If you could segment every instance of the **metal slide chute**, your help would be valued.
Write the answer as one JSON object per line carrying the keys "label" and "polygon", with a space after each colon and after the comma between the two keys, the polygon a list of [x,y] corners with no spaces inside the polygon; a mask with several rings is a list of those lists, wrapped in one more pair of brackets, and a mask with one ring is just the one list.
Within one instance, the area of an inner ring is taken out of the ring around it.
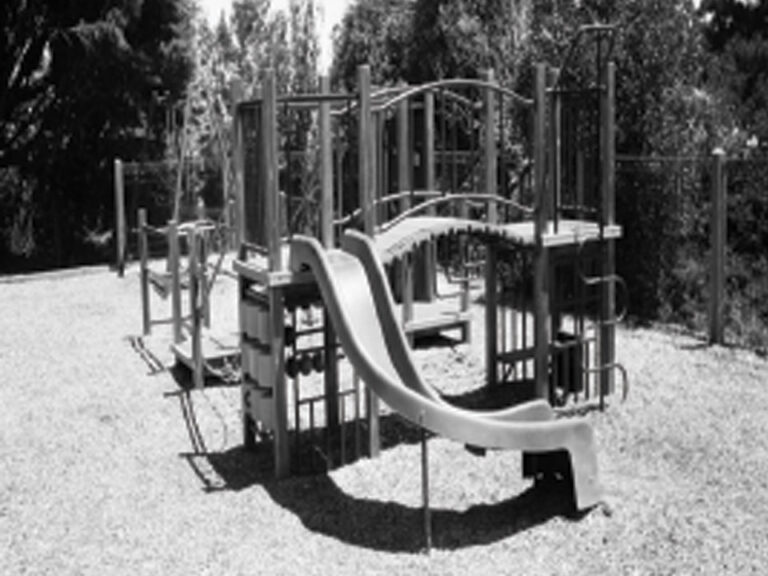
{"label": "metal slide chute", "polygon": [[551,409],[544,401],[538,401],[495,412],[470,411],[450,405],[423,381],[413,361],[404,336],[397,322],[391,295],[372,244],[364,235],[348,232],[343,241],[344,250],[325,250],[315,238],[294,236],[291,247],[291,267],[295,270],[309,268],[313,273],[341,344],[348,358],[370,389],[392,408],[410,421],[433,432],[465,444],[485,448],[510,449],[538,453],[564,450],[568,452],[572,469],[575,501],[579,509],[589,508],[600,502],[602,492],[598,478],[597,461],[591,425],[583,418],[554,419]]}

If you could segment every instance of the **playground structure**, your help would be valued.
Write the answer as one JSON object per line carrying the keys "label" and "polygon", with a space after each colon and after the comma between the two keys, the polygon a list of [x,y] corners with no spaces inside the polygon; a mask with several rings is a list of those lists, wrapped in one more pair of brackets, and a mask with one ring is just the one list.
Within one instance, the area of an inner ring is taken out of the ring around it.
{"label": "playground structure", "polygon": [[[615,359],[616,291],[621,282],[615,273],[615,242],[622,234],[614,219],[614,66],[608,59],[612,29],[593,25],[576,40],[593,52],[596,65],[590,77],[536,65],[531,100],[498,85],[491,72],[483,79],[452,79],[422,85],[373,90],[368,67],[360,66],[356,94],[330,93],[328,79],[320,79],[320,94],[277,95],[273,72],[266,72],[257,99],[239,102],[235,116],[239,254],[234,266],[240,278],[243,428],[246,446],[267,432],[273,443],[276,476],[283,477],[291,472],[288,380],[294,380],[294,436],[300,433],[299,409],[308,409],[312,428],[316,404],[322,405],[328,438],[342,438],[347,402],[352,400],[356,416],[360,404],[358,380],[348,390],[339,390],[337,341],[366,386],[364,403],[369,455],[379,453],[379,396],[414,424],[480,448],[512,447],[524,451],[525,473],[537,477],[560,469],[541,454],[566,449],[575,475],[581,465],[591,481],[574,480],[578,506],[593,504],[598,495],[594,454],[589,427],[583,422],[552,423],[550,406],[565,399],[604,406],[604,397],[615,392],[618,372],[626,394],[626,375]],[[529,389],[530,401],[497,414],[465,413],[445,405],[438,393],[422,382],[398,335],[459,329],[468,337],[470,283],[479,270],[485,290],[486,381],[489,387],[508,385]],[[437,261],[458,258],[459,306],[447,314],[435,294]],[[322,326],[311,330],[324,336],[321,348],[303,349],[295,344],[303,334],[294,311],[309,306],[324,309]],[[323,370],[324,395],[301,398],[296,365]],[[389,293],[393,287],[400,302],[399,320]],[[358,227],[369,241],[343,230]]]}
{"label": "playground structure", "polygon": [[[201,389],[207,374],[222,375],[222,369],[239,354],[238,343],[235,337],[210,333],[211,321],[210,292],[219,275],[229,275],[223,268],[225,252],[221,250],[214,264],[210,262],[213,240],[218,234],[220,243],[222,230],[216,223],[202,217],[179,225],[172,219],[164,227],[158,228],[148,225],[146,209],[141,208],[138,214],[138,226],[143,335],[150,335],[153,324],[171,324],[173,337],[171,348],[178,362],[190,369],[194,386]],[[150,265],[150,240],[153,236],[164,241],[167,252],[164,271],[153,270]],[[151,292],[153,288],[160,297],[171,300],[171,316],[166,318],[153,319],[151,309]],[[183,314],[183,292],[187,292],[188,314]],[[182,261],[185,251],[187,256],[185,268]]]}
{"label": "playground structure", "polygon": [[[213,138],[221,157],[221,198],[214,198],[214,208],[205,206],[205,189],[216,174],[199,158],[191,156],[188,130],[191,101],[186,97],[180,119],[178,105],[166,106],[166,138],[177,155],[176,159],[156,162],[126,162],[116,159],[114,164],[115,228],[118,274],[123,275],[127,258],[134,253],[139,259],[143,334],[150,335],[153,324],[171,324],[173,337],[171,348],[178,363],[190,368],[195,388],[203,387],[207,374],[230,380],[236,378],[229,362],[239,355],[237,336],[211,332],[210,293],[218,277],[232,275],[223,266],[226,254],[232,244],[233,215],[231,163],[224,136],[223,105],[220,98],[208,93],[212,121]],[[151,287],[164,299],[171,298],[171,312],[168,318],[152,319]],[[149,263],[150,257],[165,257],[164,271],[153,270]],[[188,313],[183,315],[182,293],[187,293]],[[219,253],[214,265],[209,260],[215,250]],[[138,217],[133,223],[128,217],[134,214]],[[182,266],[186,254],[186,267]]]}

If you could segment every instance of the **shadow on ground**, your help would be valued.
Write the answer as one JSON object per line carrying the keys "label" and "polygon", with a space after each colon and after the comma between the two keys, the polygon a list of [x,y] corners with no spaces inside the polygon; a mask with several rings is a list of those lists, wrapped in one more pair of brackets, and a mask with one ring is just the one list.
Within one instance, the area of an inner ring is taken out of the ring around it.
{"label": "shadow on ground", "polygon": [[[220,453],[185,455],[201,477],[205,476],[200,469],[201,459],[223,483],[216,490],[241,490],[257,485],[262,486],[276,504],[293,513],[307,529],[355,546],[395,553],[418,553],[425,548],[424,520],[423,509],[396,502],[362,498],[345,493],[327,474],[293,477],[279,481],[274,479],[271,463],[271,450],[266,446],[253,452],[239,447]],[[573,513],[571,487],[564,481],[542,487],[532,486],[516,496],[498,503],[474,505],[464,511],[438,508],[431,508],[433,548],[451,550],[496,542],[537,526],[557,517],[578,521],[583,515]]]}
{"label": "shadow on ground", "polygon": [[[424,513],[420,507],[409,506],[394,501],[363,498],[345,493],[327,473],[298,475],[279,481],[274,478],[272,447],[269,442],[259,444],[252,450],[240,446],[221,452],[209,452],[199,440],[199,429],[190,423],[190,435],[195,450],[180,456],[185,458],[207,492],[240,491],[260,485],[276,504],[296,515],[306,529],[337,539],[345,543],[374,550],[398,553],[418,553],[425,548]],[[542,486],[533,486],[507,500],[491,504],[477,504],[465,510],[431,508],[432,548],[450,550],[499,541],[558,517],[577,519],[582,516],[573,514],[572,488],[570,482],[555,482]],[[417,443],[421,437],[421,432],[394,416],[384,416],[382,420],[382,439],[391,439],[381,449],[397,443]],[[186,407],[185,412],[188,423],[194,422],[194,414]],[[417,469],[407,473],[419,474]]]}
{"label": "shadow on ground", "polygon": [[[260,485],[276,504],[296,515],[307,529],[355,546],[394,553],[418,553],[425,548],[424,509],[389,500],[385,501],[354,496],[343,491],[326,472],[340,463],[348,464],[366,455],[367,430],[348,425],[343,429],[347,451],[342,459],[339,434],[330,442],[316,431],[291,432],[293,458],[292,471],[299,474],[280,481],[274,479],[273,456],[271,442],[258,443],[254,449],[237,446],[221,452],[209,451],[197,423],[193,391],[189,389],[188,374],[172,371],[180,389],[166,396],[177,397],[190,439],[191,452],[180,454],[188,463],[206,492],[241,491]],[[532,486],[514,497],[493,504],[476,504],[465,510],[431,508],[432,548],[450,550],[497,542],[558,517],[577,519],[582,516],[574,514],[571,482],[553,482],[543,486]],[[381,450],[386,450],[401,444],[418,444],[422,438],[422,430],[394,414],[380,417]],[[502,387],[495,396],[488,397],[486,388],[447,398],[452,402],[470,408],[491,408],[519,401],[520,388]],[[408,470],[408,474],[419,474],[419,470]]]}

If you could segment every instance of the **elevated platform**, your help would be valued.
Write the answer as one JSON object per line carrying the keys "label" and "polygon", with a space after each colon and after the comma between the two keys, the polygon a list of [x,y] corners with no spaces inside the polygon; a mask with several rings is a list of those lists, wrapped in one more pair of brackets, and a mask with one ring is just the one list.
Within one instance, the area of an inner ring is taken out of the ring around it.
{"label": "elevated platform", "polygon": [[450,299],[439,299],[434,302],[428,303],[417,302],[413,304],[413,318],[405,323],[403,327],[406,334],[415,338],[440,334],[446,331],[457,329],[461,331],[461,340],[466,341],[469,337],[472,319],[472,312],[458,310],[455,299]]}
{"label": "elevated platform", "polygon": [[[416,216],[402,221],[375,236],[375,245],[378,254],[384,265],[414,250],[417,246],[425,241],[452,234],[468,233],[495,238],[522,247],[533,247],[536,241],[534,223],[530,221],[499,225],[492,225],[476,220],[440,217]],[[597,223],[588,221],[567,219],[558,221],[557,228],[543,234],[542,242],[545,247],[562,247],[600,239],[600,229]],[[603,239],[616,239],[621,237],[622,231],[620,225],[604,226]]]}
{"label": "elevated platform", "polygon": [[[508,224],[494,225],[475,220],[434,216],[413,216],[375,235],[374,240],[378,256],[385,265],[411,252],[425,241],[452,234],[466,233],[494,238],[522,248],[531,248],[535,246],[535,233],[534,222],[526,221]],[[269,271],[267,258],[262,255],[254,255],[247,261],[235,260],[232,265],[235,272],[264,286],[278,286],[292,284],[312,283],[313,279],[311,273],[290,271],[287,265],[290,259],[290,245],[286,241],[281,247],[280,257],[286,269],[279,271]],[[554,248],[571,246],[600,239],[600,228],[596,222],[571,219],[563,219],[558,221],[556,230],[552,222],[552,229],[541,236],[544,247]],[[622,235],[622,228],[618,225],[604,226],[603,239],[619,239]]]}
{"label": "elevated platform", "polygon": [[[201,345],[203,361],[203,370],[208,366],[221,366],[224,362],[237,358],[240,354],[240,335],[236,333],[230,334],[214,334],[204,329],[201,338]],[[171,349],[179,363],[184,365],[194,372],[195,368],[195,363],[192,351],[192,339],[187,339],[180,343],[171,345]]]}

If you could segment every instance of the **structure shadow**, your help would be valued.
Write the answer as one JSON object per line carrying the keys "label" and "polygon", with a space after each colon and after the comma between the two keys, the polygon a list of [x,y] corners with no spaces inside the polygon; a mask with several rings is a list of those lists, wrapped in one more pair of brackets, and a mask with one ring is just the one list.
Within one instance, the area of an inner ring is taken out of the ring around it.
{"label": "structure shadow", "polygon": [[146,344],[143,336],[132,335],[125,337],[125,339],[133,350],[147,366],[149,376],[153,376],[165,372],[166,368],[163,363]]}
{"label": "structure shadow", "polygon": [[[425,548],[424,515],[423,509],[390,500],[379,500],[361,497],[344,492],[329,475],[296,476],[279,481],[274,479],[269,448],[252,451],[237,447],[224,452],[204,454],[206,462],[223,483],[220,489],[241,490],[257,485],[262,487],[276,504],[293,513],[307,529],[351,545],[393,553],[417,553]],[[543,486],[532,486],[512,498],[492,504],[476,504],[465,510],[431,508],[432,548],[448,550],[497,542],[542,524],[556,517],[577,520],[584,516],[573,511],[572,486],[567,482],[554,482]]]}
{"label": "structure shadow", "polygon": [[505,383],[495,386],[488,386],[484,385],[456,394],[441,394],[445,400],[455,406],[470,410],[491,410],[500,409],[516,405],[531,400],[535,398],[535,382],[531,379],[514,382]]}
{"label": "structure shadow", "polygon": [[[274,478],[272,446],[270,442],[258,443],[254,449],[238,446],[219,452],[209,450],[197,422],[193,393],[181,386],[180,390],[168,396],[178,398],[190,441],[191,451],[179,455],[187,462],[206,492],[239,491],[261,486],[274,502],[294,514],[308,530],[331,537],[348,544],[373,550],[397,553],[418,553],[425,548],[424,515],[422,508],[394,501],[367,498],[347,493],[338,486],[331,476],[324,472],[298,475],[279,481]],[[451,550],[497,542],[559,517],[574,520],[582,516],[574,513],[571,482],[552,482],[544,486],[533,485],[509,499],[491,504],[478,503],[465,510],[431,508],[432,548]],[[381,449],[385,450],[401,444],[416,444],[422,440],[422,430],[394,414],[387,414],[380,417]],[[310,444],[310,431],[303,431],[298,435],[299,444]],[[365,450],[355,458],[349,459],[345,465],[367,455]],[[409,474],[418,474],[418,470],[408,470]]]}

